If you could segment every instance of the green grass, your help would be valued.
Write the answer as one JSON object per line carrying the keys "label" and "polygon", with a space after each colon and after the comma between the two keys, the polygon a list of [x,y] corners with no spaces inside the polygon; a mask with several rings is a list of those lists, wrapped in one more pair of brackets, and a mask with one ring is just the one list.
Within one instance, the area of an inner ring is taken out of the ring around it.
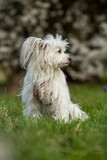
{"label": "green grass", "polygon": [[24,119],[22,115],[22,105],[18,97],[15,96],[11,97],[7,96],[3,96],[0,100],[0,136],[7,145],[5,146],[11,146],[10,149],[13,154],[14,160],[106,160],[107,158],[107,93],[104,93],[102,89],[103,85],[74,85],[70,85],[70,90],[71,98],[73,102],[78,103],[82,106],[81,108],[89,114],[89,119],[83,122],[79,121],[67,124],[54,122],[51,118],[45,118],[37,121],[36,119]]}

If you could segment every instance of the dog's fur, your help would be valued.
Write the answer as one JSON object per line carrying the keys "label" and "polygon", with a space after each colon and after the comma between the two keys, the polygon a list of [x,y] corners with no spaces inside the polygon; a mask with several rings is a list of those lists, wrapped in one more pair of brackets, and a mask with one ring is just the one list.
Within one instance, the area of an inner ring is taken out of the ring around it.
{"label": "dog's fur", "polygon": [[[20,63],[22,67],[23,68],[27,70],[26,77],[25,75],[23,89],[21,93],[22,98],[22,102],[25,104],[25,108],[23,112],[23,114],[27,116],[32,117],[32,116],[38,118],[43,116],[44,115],[52,115],[52,117],[56,120],[68,122],[70,120],[74,120],[79,119],[83,120],[88,118],[87,114],[81,110],[77,104],[73,104],[70,100],[70,97],[68,87],[66,81],[65,75],[64,74],[60,68],[64,66],[66,66],[70,63],[70,59],[68,54],[64,54],[68,46],[68,42],[66,40],[62,40],[62,37],[58,35],[57,34],[55,38],[51,35],[47,35],[44,39],[42,39],[34,37],[30,37],[26,39],[22,46],[20,58]],[[38,90],[39,97],[33,95],[33,86],[37,86],[35,87],[39,89]],[[40,85],[44,82],[46,82],[42,85]],[[41,99],[42,103],[39,103]]]}

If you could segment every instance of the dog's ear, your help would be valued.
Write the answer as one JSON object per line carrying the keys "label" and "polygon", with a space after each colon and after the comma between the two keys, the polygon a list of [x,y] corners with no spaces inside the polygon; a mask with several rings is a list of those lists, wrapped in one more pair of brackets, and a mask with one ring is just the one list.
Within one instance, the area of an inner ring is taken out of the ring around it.
{"label": "dog's ear", "polygon": [[38,47],[39,51],[43,46],[44,44],[44,40],[43,40],[39,38],[34,37],[30,37],[26,39],[22,45],[21,49],[20,60],[20,64],[22,68],[26,69],[28,64],[28,62],[36,48]]}

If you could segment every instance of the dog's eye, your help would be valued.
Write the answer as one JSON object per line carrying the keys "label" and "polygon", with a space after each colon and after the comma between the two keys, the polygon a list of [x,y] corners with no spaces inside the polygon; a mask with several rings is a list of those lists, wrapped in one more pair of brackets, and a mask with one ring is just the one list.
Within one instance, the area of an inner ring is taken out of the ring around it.
{"label": "dog's eye", "polygon": [[61,49],[60,50],[59,48],[58,53],[61,53]]}

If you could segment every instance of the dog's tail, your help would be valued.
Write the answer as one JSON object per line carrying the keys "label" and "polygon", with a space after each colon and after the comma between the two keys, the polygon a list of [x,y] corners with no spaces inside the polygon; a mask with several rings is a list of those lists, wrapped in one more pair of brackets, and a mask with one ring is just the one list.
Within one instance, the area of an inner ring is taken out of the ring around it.
{"label": "dog's tail", "polygon": [[27,67],[28,62],[32,55],[32,54],[34,51],[39,40],[40,42],[42,39],[34,37],[30,37],[26,39],[23,43],[21,49],[20,60],[20,64],[23,69],[26,69]]}

